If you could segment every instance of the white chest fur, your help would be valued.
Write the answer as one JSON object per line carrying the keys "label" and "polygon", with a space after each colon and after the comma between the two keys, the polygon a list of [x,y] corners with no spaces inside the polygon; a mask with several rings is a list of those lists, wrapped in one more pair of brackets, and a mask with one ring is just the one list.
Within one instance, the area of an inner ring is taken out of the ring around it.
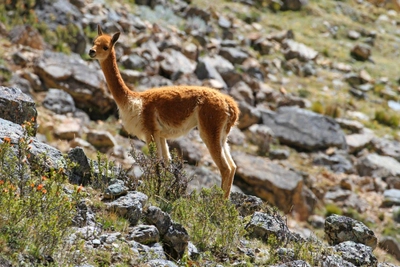
{"label": "white chest fur", "polygon": [[142,123],[142,112],[143,104],[141,99],[137,98],[133,99],[130,99],[125,107],[119,107],[119,113],[125,128],[129,133],[137,137],[142,140],[145,140],[145,137],[141,123]]}

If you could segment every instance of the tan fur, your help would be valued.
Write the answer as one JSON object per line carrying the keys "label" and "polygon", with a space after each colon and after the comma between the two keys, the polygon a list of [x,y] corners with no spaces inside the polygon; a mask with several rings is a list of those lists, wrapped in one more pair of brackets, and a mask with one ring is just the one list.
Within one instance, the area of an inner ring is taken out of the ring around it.
{"label": "tan fur", "polygon": [[166,140],[170,138],[176,138],[186,134],[192,129],[197,126],[201,137],[208,149],[222,176],[222,182],[221,186],[227,199],[229,196],[236,168],[231,156],[227,142],[227,136],[231,129],[237,122],[239,114],[237,103],[230,97],[214,89],[196,86],[174,86],[150,89],[144,92],[138,92],[130,91],[123,81],[117,66],[114,46],[119,37],[119,33],[115,33],[112,37],[103,33],[98,25],[98,35],[89,53],[90,57],[99,60],[109,88],[118,106],[121,118],[127,131],[148,143],[155,141],[158,157],[168,160],[170,156]]}

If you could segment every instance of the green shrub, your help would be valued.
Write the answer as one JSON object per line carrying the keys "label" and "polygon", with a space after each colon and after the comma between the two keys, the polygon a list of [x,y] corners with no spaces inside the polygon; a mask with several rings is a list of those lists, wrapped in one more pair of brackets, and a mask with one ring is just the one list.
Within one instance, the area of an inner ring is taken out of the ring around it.
{"label": "green shrub", "polygon": [[316,113],[323,114],[324,112],[324,108],[321,102],[313,102],[311,108],[312,111]]}
{"label": "green shrub", "polygon": [[214,255],[221,256],[225,256],[235,250],[244,234],[244,226],[240,220],[238,212],[230,201],[224,198],[224,193],[219,187],[215,186],[210,189],[203,189],[199,192],[194,192],[187,198],[179,199],[174,205],[172,216],[174,220],[182,224],[187,230],[193,243],[202,251],[211,251]]}
{"label": "green shrub", "polygon": [[46,256],[52,257],[53,253],[59,250],[62,242],[67,233],[73,217],[76,211],[76,204],[81,194],[78,189],[68,195],[64,191],[64,185],[68,178],[64,167],[46,169],[40,168],[31,170],[31,166],[43,166],[45,159],[45,155],[33,158],[30,153],[31,140],[29,134],[32,124],[25,128],[25,135],[19,139],[17,144],[11,144],[12,140],[7,137],[0,143],[0,242],[0,254],[14,261],[19,254],[28,255],[38,260],[42,259]]}
{"label": "green shrub", "polygon": [[325,216],[327,217],[334,214],[341,215],[343,214],[342,210],[336,205],[334,203],[330,203],[325,206]]}
{"label": "green shrub", "polygon": [[399,125],[400,119],[400,115],[399,115],[395,112],[392,111],[388,109],[382,109],[375,111],[375,120],[379,122],[379,123],[393,128],[397,128]]}

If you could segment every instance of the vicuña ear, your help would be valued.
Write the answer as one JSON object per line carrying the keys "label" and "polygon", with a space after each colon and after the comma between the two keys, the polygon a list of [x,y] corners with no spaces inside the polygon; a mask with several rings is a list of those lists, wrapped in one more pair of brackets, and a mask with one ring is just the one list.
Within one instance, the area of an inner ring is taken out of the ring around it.
{"label": "vicu\u00f1a ear", "polygon": [[98,36],[102,35],[103,33],[100,25],[98,25]]}
{"label": "vicu\u00f1a ear", "polygon": [[112,38],[112,45],[114,45],[117,41],[120,35],[120,32],[118,32],[114,34]]}

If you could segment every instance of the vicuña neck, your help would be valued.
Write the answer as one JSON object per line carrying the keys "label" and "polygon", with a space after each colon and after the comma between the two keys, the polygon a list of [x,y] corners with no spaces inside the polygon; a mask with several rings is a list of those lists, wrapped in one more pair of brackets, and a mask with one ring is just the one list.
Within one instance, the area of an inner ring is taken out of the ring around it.
{"label": "vicu\u00f1a neck", "polygon": [[106,79],[108,87],[112,94],[118,106],[123,106],[128,99],[128,95],[133,93],[126,85],[121,76],[116,60],[115,52],[111,51],[110,55],[104,60],[100,62],[100,64]]}

